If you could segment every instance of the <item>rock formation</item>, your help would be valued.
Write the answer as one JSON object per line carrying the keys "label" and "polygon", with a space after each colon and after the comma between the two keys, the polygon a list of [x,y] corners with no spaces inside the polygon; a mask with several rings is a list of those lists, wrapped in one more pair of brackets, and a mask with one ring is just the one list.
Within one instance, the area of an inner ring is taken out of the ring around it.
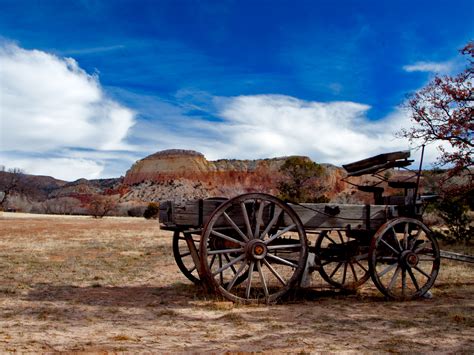
{"label": "rock formation", "polygon": [[[131,188],[126,198],[132,200],[136,199],[157,201],[170,199],[177,201],[195,198],[203,198],[219,196],[230,197],[247,192],[262,192],[274,194],[278,193],[277,186],[281,176],[279,170],[287,157],[252,160],[223,159],[215,161],[208,161],[201,153],[187,150],[166,150],[151,155],[136,162],[127,172],[123,182]],[[344,175],[343,169],[324,163],[326,174],[322,178],[327,189],[326,194],[330,199],[350,186],[340,180]]]}

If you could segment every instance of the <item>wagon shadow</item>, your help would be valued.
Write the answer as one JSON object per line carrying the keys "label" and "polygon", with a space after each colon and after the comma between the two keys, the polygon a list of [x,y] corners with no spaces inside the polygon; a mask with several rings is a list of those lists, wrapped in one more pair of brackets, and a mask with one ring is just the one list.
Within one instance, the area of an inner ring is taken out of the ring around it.
{"label": "wagon shadow", "polygon": [[[222,301],[222,298],[197,285],[182,283],[155,287],[147,285],[141,286],[106,286],[94,285],[81,287],[72,285],[55,285],[44,283],[38,283],[23,299],[27,301],[44,302],[63,302],[93,306],[143,308],[156,306],[177,307],[185,307],[196,301]],[[289,292],[279,303],[295,303],[308,302],[331,298],[354,298],[358,297],[355,292],[330,289],[296,289]]]}
{"label": "wagon shadow", "polygon": [[162,305],[169,307],[181,307],[187,305],[189,301],[203,299],[209,296],[203,288],[190,284],[176,283],[176,284],[158,287],[148,286],[128,286],[120,287],[95,285],[83,287],[68,285],[36,284],[33,290],[28,293],[24,299],[28,301],[47,302],[63,302],[93,306],[105,306],[142,308]]}

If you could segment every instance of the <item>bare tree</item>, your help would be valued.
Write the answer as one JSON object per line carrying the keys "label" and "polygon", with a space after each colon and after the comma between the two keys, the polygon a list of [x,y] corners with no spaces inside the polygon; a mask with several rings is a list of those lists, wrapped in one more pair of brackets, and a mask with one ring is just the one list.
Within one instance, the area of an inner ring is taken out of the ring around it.
{"label": "bare tree", "polygon": [[49,199],[41,203],[41,207],[43,213],[50,214],[70,214],[77,213],[80,209],[81,204],[79,200],[75,198],[69,197],[58,197],[60,198]]}
{"label": "bare tree", "polygon": [[91,215],[95,218],[101,218],[105,216],[115,209],[117,205],[117,199],[112,196],[105,196],[99,195],[94,197],[93,197],[89,205],[88,209]]}
{"label": "bare tree", "polygon": [[4,210],[7,205],[9,196],[15,193],[22,193],[22,188],[20,183],[25,173],[19,168],[14,168],[6,170],[2,164],[0,171],[0,209]]}
{"label": "bare tree", "polygon": [[473,158],[474,146],[474,91],[473,87],[474,71],[474,42],[470,42],[459,52],[468,57],[468,66],[464,71],[454,76],[437,76],[425,87],[411,96],[407,104],[410,111],[413,124],[411,128],[402,130],[401,135],[406,137],[413,141],[420,141],[425,144],[436,142],[446,142],[452,147],[453,151],[446,151],[440,146],[441,155],[439,161],[442,165],[447,164],[453,167],[450,171],[450,176],[456,175],[463,171],[472,177],[474,164]]}

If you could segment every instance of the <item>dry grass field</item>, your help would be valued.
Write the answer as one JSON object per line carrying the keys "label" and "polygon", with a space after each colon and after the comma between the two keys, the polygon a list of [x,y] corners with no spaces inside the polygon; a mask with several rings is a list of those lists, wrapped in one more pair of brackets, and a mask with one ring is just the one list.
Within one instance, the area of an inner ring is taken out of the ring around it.
{"label": "dry grass field", "polygon": [[474,353],[474,265],[443,260],[439,277],[433,289],[433,298],[409,302],[386,302],[370,282],[356,294],[341,294],[324,287],[318,275],[313,276],[314,289],[294,295],[291,301],[277,305],[243,306],[220,300],[190,283],[179,271],[172,256],[171,232],[160,231],[156,221],[126,218],[52,217],[3,213],[0,217],[0,352],[49,352],[53,351],[104,352],[130,351],[171,352],[215,352],[236,351],[310,353],[323,351],[336,352],[407,352]]}

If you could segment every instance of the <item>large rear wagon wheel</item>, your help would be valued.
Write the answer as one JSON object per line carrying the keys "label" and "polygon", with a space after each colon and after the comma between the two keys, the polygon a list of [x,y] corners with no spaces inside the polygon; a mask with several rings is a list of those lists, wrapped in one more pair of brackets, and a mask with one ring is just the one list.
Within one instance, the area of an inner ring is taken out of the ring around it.
{"label": "large rear wagon wheel", "polygon": [[386,297],[396,300],[409,300],[423,296],[433,285],[438,274],[440,263],[440,253],[438,244],[431,231],[420,221],[410,218],[397,218],[382,225],[373,237],[369,254],[369,266],[372,279],[376,286]]}
{"label": "large rear wagon wheel", "polygon": [[265,194],[253,193],[241,195],[226,202],[214,211],[203,231],[200,247],[201,258],[203,273],[209,286],[222,296],[235,302],[246,303],[271,303],[275,302],[298,284],[305,267],[308,251],[306,233],[298,216],[290,206],[275,197]]}
{"label": "large rear wagon wheel", "polygon": [[361,244],[357,239],[348,237],[346,231],[322,231],[315,243],[316,263],[321,277],[330,284],[338,288],[345,290],[355,290],[367,281],[370,277],[368,262],[368,247]]}

